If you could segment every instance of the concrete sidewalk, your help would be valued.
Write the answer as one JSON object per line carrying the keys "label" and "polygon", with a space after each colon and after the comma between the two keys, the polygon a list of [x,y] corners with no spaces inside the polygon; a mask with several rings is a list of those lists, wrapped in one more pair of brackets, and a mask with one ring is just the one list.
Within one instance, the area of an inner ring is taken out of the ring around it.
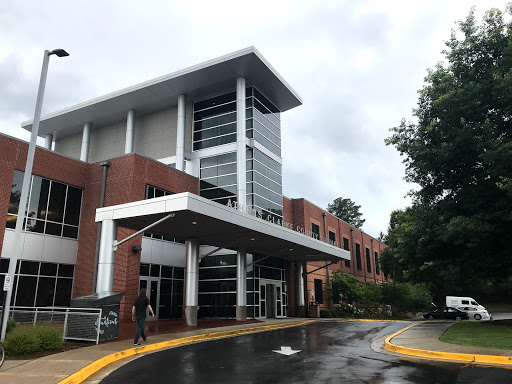
{"label": "concrete sidewalk", "polygon": [[443,320],[434,321],[430,320],[414,324],[404,330],[400,331],[385,340],[385,348],[392,352],[431,359],[437,359],[461,361],[471,361],[488,364],[507,365],[512,365],[512,350],[495,349],[491,349],[458,345],[441,342],[440,338],[448,328],[452,326],[455,322]]}

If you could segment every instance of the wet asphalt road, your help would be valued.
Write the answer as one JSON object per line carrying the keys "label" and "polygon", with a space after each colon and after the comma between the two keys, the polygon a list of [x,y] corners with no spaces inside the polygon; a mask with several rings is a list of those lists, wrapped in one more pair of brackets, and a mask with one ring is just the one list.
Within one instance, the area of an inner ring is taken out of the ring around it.
{"label": "wet asphalt road", "polygon": [[[102,380],[100,384],[164,383],[388,383],[512,383],[512,370],[458,363],[436,362],[399,357],[376,352],[371,349],[372,342],[405,327],[408,323],[388,322],[318,322],[304,326],[204,342],[149,354],[126,364]],[[283,345],[302,352],[287,356],[275,353]]]}

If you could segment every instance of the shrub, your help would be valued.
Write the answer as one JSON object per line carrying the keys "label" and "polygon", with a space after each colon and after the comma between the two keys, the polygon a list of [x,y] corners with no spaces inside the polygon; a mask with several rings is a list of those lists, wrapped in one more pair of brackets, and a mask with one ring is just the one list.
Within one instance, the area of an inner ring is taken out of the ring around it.
{"label": "shrub", "polygon": [[32,327],[18,327],[6,335],[4,342],[4,347],[7,355],[20,355],[27,354],[35,352],[39,350],[39,341],[36,333],[30,331]]}
{"label": "shrub", "polygon": [[63,343],[63,339],[59,330],[49,325],[38,325],[40,326],[28,327],[19,327],[10,332],[5,339],[4,346],[7,354],[12,356],[15,355],[21,355],[41,351],[51,350],[59,348]]}
{"label": "shrub", "polygon": [[9,333],[15,329],[17,325],[16,321],[11,317],[9,317],[7,323],[6,329],[6,333]]}
{"label": "shrub", "polygon": [[48,350],[57,349],[63,344],[63,340],[61,332],[57,329],[49,325],[41,325],[39,326],[35,326],[31,328],[31,332],[35,333],[39,341],[39,350],[43,351]]}

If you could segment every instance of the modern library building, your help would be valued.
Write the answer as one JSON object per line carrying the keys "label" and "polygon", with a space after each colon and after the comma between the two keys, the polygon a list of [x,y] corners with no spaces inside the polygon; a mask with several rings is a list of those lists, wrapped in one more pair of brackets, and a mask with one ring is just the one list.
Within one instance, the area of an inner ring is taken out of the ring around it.
{"label": "modern library building", "polygon": [[[72,299],[96,293],[125,292],[120,311],[121,320],[131,317],[131,305],[141,288],[146,288],[157,319],[185,318],[188,325],[196,324],[198,318],[226,317],[241,320],[293,316],[307,316],[310,302],[326,308],[334,305],[326,289],[333,270],[341,269],[361,280],[382,282],[384,277],[379,268],[379,255],[386,245],[339,219],[305,199],[285,197],[282,193],[281,129],[281,114],[302,104],[302,99],[253,46],[44,116],[39,125],[39,134],[46,144],[36,149],[26,216],[23,229],[23,252],[16,268],[11,305],[29,307],[68,306]],[[0,247],[0,283],[7,272],[12,250],[28,144],[21,140],[0,134]],[[27,121],[21,127],[30,131],[33,122]]]}

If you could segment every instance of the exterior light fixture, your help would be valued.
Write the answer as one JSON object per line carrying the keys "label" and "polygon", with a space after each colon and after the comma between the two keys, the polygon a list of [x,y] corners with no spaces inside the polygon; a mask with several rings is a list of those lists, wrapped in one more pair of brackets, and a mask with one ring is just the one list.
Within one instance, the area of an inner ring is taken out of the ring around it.
{"label": "exterior light fixture", "polygon": [[193,221],[192,224],[195,225],[198,223],[195,221]]}
{"label": "exterior light fixture", "polygon": [[254,238],[249,239],[252,241],[253,241],[256,239]]}
{"label": "exterior light fixture", "polygon": [[59,57],[64,57],[69,56],[69,52],[68,54],[64,49],[55,49],[50,52],[49,55],[53,55],[54,54],[58,56]]}

